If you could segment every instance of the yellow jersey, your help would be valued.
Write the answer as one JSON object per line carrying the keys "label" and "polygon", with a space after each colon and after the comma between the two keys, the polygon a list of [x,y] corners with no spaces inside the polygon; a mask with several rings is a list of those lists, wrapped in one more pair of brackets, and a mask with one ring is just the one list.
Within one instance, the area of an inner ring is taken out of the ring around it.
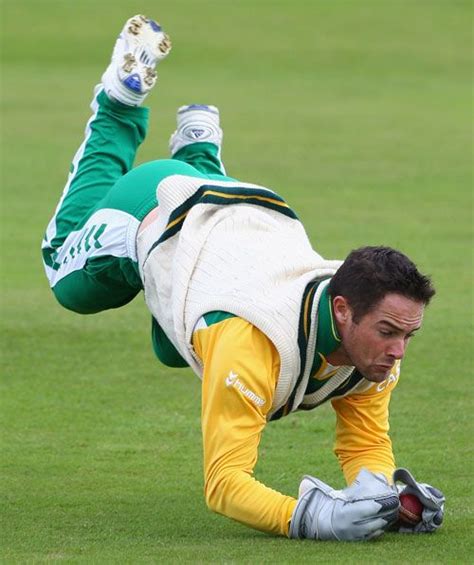
{"label": "yellow jersey", "polygon": [[[271,407],[280,369],[280,359],[274,346],[267,336],[244,319],[220,312],[209,324],[198,324],[193,335],[193,346],[203,366],[202,403],[202,427],[204,454],[205,495],[208,506],[213,510],[259,530],[276,534],[287,535],[296,500],[267,487],[252,476],[257,460],[259,443]],[[390,480],[395,466],[391,443],[389,436],[388,408],[391,392],[398,382],[399,366],[397,362],[388,378],[382,383],[371,383],[362,390],[357,384],[361,378],[354,380],[351,388],[345,382],[325,400],[330,400],[337,416],[335,452],[340,462],[347,483],[351,483],[362,467],[385,474]],[[312,381],[322,382],[331,378],[331,369],[321,351],[329,349],[327,341],[318,348],[316,367]],[[321,332],[323,341],[328,333]]]}

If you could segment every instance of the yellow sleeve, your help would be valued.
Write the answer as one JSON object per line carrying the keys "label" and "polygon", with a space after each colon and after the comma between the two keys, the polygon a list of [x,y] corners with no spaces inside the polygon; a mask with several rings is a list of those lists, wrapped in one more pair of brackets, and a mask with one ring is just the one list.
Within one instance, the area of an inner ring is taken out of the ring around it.
{"label": "yellow sleeve", "polygon": [[381,472],[391,481],[395,465],[391,441],[388,434],[389,428],[389,404],[391,392],[398,382],[399,370],[399,362],[397,362],[386,380],[381,383],[375,383],[365,392],[346,396],[332,401],[337,417],[335,451],[340,463],[347,483],[350,484],[356,477],[360,469],[364,467],[373,472]]}
{"label": "yellow sleeve", "polygon": [[297,500],[269,488],[254,479],[252,475],[256,463],[261,434],[266,424],[266,416],[271,407],[279,371],[279,356],[273,345],[264,334],[243,319],[231,318],[194,333],[193,345],[204,366],[202,397],[202,425],[204,457],[205,491],[206,502],[210,509],[257,529],[277,534],[288,535],[288,525]]}

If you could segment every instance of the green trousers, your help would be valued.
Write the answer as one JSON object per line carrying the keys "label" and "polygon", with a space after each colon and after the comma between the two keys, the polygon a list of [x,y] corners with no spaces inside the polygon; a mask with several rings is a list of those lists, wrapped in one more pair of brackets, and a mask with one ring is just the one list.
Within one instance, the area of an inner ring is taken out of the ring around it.
{"label": "green trousers", "polygon": [[[64,191],[46,231],[42,247],[43,261],[49,282],[56,299],[66,308],[82,314],[89,314],[121,306],[131,301],[143,288],[137,264],[136,239],[139,226],[144,217],[157,205],[156,186],[169,175],[186,175],[204,179],[233,180],[226,176],[215,145],[208,143],[195,143],[184,147],[169,159],[157,160],[132,168],[138,148],[146,136],[149,112],[147,108],[131,107],[110,100],[100,89],[96,94],[91,105],[93,113],[86,126],[85,138],[74,157]],[[155,351],[162,361],[173,366],[182,365],[183,361],[154,320],[152,336]]]}

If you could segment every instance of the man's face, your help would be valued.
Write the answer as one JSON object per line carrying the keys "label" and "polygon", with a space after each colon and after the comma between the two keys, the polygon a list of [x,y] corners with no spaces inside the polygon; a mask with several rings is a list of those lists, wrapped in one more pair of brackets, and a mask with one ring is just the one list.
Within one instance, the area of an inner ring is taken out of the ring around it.
{"label": "man's face", "polygon": [[370,381],[381,382],[388,376],[395,361],[403,358],[409,341],[413,334],[421,327],[424,309],[424,304],[410,299],[398,294],[392,293],[386,295],[374,309],[361,318],[358,322],[354,323],[351,309],[344,297],[335,297],[334,302],[334,311],[342,341],[342,346],[347,356],[353,365]]}

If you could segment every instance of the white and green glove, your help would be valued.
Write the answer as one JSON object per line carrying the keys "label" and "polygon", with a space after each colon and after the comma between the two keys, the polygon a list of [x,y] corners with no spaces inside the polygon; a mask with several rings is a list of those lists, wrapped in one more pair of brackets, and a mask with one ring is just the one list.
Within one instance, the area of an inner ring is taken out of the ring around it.
{"label": "white and green glove", "polygon": [[[441,526],[444,518],[444,510],[445,496],[440,490],[428,484],[422,483],[418,483],[413,476],[407,469],[401,468],[397,468],[393,474],[393,481],[397,488],[399,495],[406,494],[410,494],[416,496],[423,506],[421,521],[415,525],[401,524],[395,528],[401,533],[428,533],[433,532]],[[397,486],[397,482],[403,483]]]}
{"label": "white and green glove", "polygon": [[353,483],[348,487],[342,490],[335,490],[317,478],[305,476],[300,485],[298,501],[291,520],[289,532],[289,538],[303,538],[319,540],[342,540],[346,541],[367,540],[380,536],[389,525],[398,519],[399,500],[396,489],[390,485],[384,475],[371,473],[367,469],[362,469]]}

